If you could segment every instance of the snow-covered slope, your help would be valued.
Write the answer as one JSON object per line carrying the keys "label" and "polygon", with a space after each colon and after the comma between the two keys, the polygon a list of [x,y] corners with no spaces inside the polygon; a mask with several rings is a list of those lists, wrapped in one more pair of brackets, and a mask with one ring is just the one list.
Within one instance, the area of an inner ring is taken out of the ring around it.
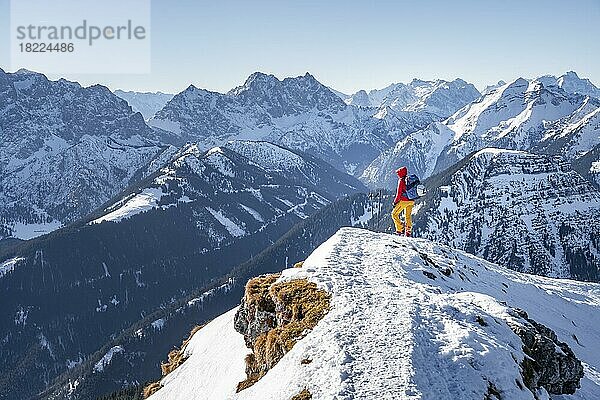
{"label": "snow-covered slope", "polygon": [[99,85],[83,88],[77,83],[64,80],[49,81],[44,75],[24,70],[14,73],[6,73],[0,69],[0,188],[0,238],[10,236],[28,240],[82,217],[124,189],[133,179],[151,173],[173,154],[174,149],[156,142],[154,133],[144,122],[140,115],[132,111],[125,101],[112,94],[107,88]]}
{"label": "snow-covered slope", "polygon": [[554,277],[571,277],[577,279],[599,281],[600,277],[599,241],[600,237],[600,192],[573,170],[567,162],[556,156],[536,155],[520,151],[487,148],[476,153],[442,174],[428,181],[428,193],[416,210],[415,227],[418,235],[464,250],[516,270]]}
{"label": "snow-covered slope", "polygon": [[461,108],[481,96],[474,86],[460,79],[456,79],[450,82],[442,80],[426,81],[415,79],[408,84],[398,83],[379,90],[372,90],[368,93],[363,89],[343,100],[348,104],[364,107],[373,107],[382,108],[389,107],[396,111],[413,111],[430,113],[442,118],[448,117]]}
{"label": "snow-covered slope", "polygon": [[243,85],[223,94],[200,89],[191,86],[177,95],[148,122],[153,126],[169,132],[177,137],[178,142],[195,141],[204,149],[221,145],[230,140],[265,140],[310,153],[344,171],[358,175],[366,165],[382,151],[407,134],[424,127],[436,117],[422,112],[406,112],[399,118],[377,116],[378,110],[373,108],[361,108],[347,105],[339,97],[309,74],[302,76],[280,80],[272,75],[253,73]]}
{"label": "snow-covered slope", "polygon": [[587,97],[581,106],[572,114],[553,123],[548,125],[543,137],[539,143],[533,146],[533,151],[537,151],[545,153],[559,154],[570,160],[574,160],[582,157],[595,146],[600,144],[600,100],[595,98]]}
{"label": "snow-covered slope", "polygon": [[436,167],[437,171],[441,171],[472,152],[485,147],[494,147],[525,150],[530,148],[542,139],[544,132],[549,121],[557,121],[572,114],[582,106],[586,100],[586,96],[569,94],[557,87],[546,87],[541,83],[536,81],[530,82],[524,79],[520,78],[499,88],[454,114],[446,123],[455,133],[453,140],[449,144],[449,148],[443,152]]}
{"label": "snow-covered slope", "polygon": [[[159,210],[165,210],[172,207],[185,209],[184,214],[191,213],[201,236],[205,236],[205,251],[210,251],[214,248],[237,238],[254,234],[290,214],[299,219],[305,218],[340,195],[358,191],[361,185],[354,180],[357,187],[347,186],[332,195],[325,186],[317,188],[307,179],[295,181],[282,174],[275,174],[253,162],[242,155],[227,148],[215,147],[206,152],[200,151],[198,144],[188,144],[181,149],[168,164],[161,168],[153,180],[106,207],[99,216],[94,216],[90,223],[119,222],[147,212],[161,214]],[[253,150],[271,149],[271,143],[257,143]],[[343,175],[336,171],[339,177]]]}
{"label": "snow-covered slope", "polygon": [[[165,385],[149,399],[244,399],[287,400],[306,389],[314,399],[480,399],[489,398],[526,399],[549,399],[545,387],[527,388],[529,376],[523,369],[526,351],[520,331],[534,329],[533,321],[552,329],[560,342],[565,342],[582,362],[585,375],[574,395],[551,396],[556,399],[592,399],[600,396],[600,333],[597,329],[600,319],[600,285],[545,278],[518,273],[450,248],[421,239],[403,238],[345,227],[317,249],[304,263],[302,267],[284,270],[280,282],[304,277],[331,294],[331,308],[324,318],[254,385],[235,394],[235,379],[245,375],[243,360],[247,353],[241,336],[233,332],[233,311],[222,315],[193,336],[186,350],[190,358],[161,382]],[[543,355],[562,360],[567,357],[564,345],[559,349],[555,344]],[[559,374],[567,375],[577,369],[575,365],[563,364]]]}
{"label": "snow-covered slope", "polygon": [[158,92],[139,92],[131,91],[115,90],[114,94],[127,101],[134,111],[141,113],[145,120],[149,120],[154,114],[160,110],[173,98],[173,94]]}

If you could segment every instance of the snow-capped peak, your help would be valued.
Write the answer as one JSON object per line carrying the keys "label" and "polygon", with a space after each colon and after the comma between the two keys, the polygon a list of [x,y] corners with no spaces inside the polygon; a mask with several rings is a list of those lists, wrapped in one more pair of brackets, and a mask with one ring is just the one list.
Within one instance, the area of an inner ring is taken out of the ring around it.
{"label": "snow-capped peak", "polygon": [[545,75],[537,78],[534,80],[541,82],[546,86],[555,86],[562,89],[569,94],[577,94],[586,95],[600,99],[600,89],[593,84],[588,78],[580,78],[576,72],[572,71],[569,71],[559,77],[556,77],[552,75]]}

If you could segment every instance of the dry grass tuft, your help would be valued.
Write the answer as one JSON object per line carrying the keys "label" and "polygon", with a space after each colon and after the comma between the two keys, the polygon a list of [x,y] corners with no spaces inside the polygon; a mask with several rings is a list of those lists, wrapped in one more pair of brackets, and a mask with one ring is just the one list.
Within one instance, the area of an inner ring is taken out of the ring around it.
{"label": "dry grass tuft", "polygon": [[161,382],[155,382],[151,383],[145,387],[144,386],[143,393],[144,399],[148,398],[149,397],[156,392],[162,387],[160,383]]}
{"label": "dry grass tuft", "polygon": [[305,388],[299,393],[291,398],[291,400],[308,400],[312,399],[312,394]]}
{"label": "dry grass tuft", "polygon": [[[182,364],[187,358],[185,355],[185,349],[195,333],[201,329],[205,325],[196,325],[191,331],[187,339],[183,341],[181,346],[179,349],[175,349],[169,352],[168,357],[168,361],[165,363],[161,363],[161,367],[162,377],[166,376]],[[157,391],[162,387],[159,380],[158,382],[153,382],[146,386],[143,391],[144,394],[144,398],[148,398],[151,395]]]}
{"label": "dry grass tuft", "polygon": [[302,268],[304,261],[300,261],[300,262],[295,263],[293,267],[294,268]]}
{"label": "dry grass tuft", "polygon": [[245,294],[245,303],[249,314],[254,314],[257,309],[262,311],[271,312],[275,312],[275,306],[269,294],[269,289],[274,282],[279,278],[280,274],[270,274],[257,277],[249,280],[246,285]]}
{"label": "dry grass tuft", "polygon": [[273,284],[269,291],[276,304],[276,308],[278,327],[269,333],[273,336],[270,341],[276,341],[282,348],[284,353],[288,352],[296,342],[308,333],[323,317],[329,311],[331,296],[325,291],[317,288],[316,284],[303,279]]}

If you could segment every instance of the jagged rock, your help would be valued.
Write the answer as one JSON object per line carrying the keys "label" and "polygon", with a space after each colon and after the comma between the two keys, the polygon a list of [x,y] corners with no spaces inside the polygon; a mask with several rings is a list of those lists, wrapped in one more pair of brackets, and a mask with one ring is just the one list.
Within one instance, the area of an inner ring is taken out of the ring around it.
{"label": "jagged rock", "polygon": [[244,335],[244,339],[247,347],[252,348],[260,335],[276,327],[275,305],[269,294],[270,285],[274,283],[279,276],[278,274],[262,276],[252,279],[247,283],[245,293],[234,319],[234,327],[236,331]]}
{"label": "jagged rock", "polygon": [[526,312],[522,310],[516,310],[517,314],[523,319],[524,324],[509,324],[510,328],[523,340],[523,350],[527,356],[522,362],[523,372],[523,380],[526,386],[533,392],[543,387],[551,394],[573,394],[580,386],[580,381],[584,374],[583,367],[581,362],[566,343],[559,341],[554,331],[547,327],[529,318]]}
{"label": "jagged rock", "polygon": [[234,319],[234,327],[236,331],[244,335],[244,339],[247,347],[251,348],[260,335],[272,329],[276,326],[276,316],[274,312],[258,310],[251,315],[246,305],[244,298],[243,297]]}

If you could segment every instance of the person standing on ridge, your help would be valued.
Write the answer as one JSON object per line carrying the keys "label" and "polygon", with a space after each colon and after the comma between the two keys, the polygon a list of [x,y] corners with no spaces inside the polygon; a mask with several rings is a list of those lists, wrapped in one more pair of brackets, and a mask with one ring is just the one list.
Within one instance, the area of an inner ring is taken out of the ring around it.
{"label": "person standing on ridge", "polygon": [[[394,207],[391,215],[395,224],[396,234],[399,235],[411,236],[412,226],[411,214],[414,204],[414,200],[409,199],[407,196],[407,176],[408,172],[406,167],[401,167],[396,172],[399,178],[396,196],[394,202]],[[400,213],[404,210],[405,225],[400,218]]]}

